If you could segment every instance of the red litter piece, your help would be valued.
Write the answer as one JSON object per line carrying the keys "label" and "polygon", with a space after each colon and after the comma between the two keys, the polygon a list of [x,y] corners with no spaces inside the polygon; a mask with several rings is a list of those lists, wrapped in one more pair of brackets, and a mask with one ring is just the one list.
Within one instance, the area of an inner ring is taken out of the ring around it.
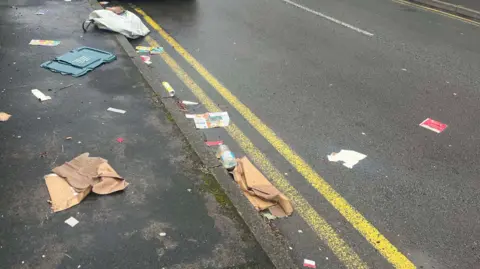
{"label": "red litter piece", "polygon": [[438,133],[440,133],[444,131],[448,126],[447,124],[442,123],[438,121],[433,120],[429,118],[428,118],[421,123],[420,122],[420,126],[435,132]]}
{"label": "red litter piece", "polygon": [[208,146],[216,146],[221,145],[223,144],[223,140],[219,140],[215,141],[205,141],[205,144]]}
{"label": "red litter piece", "polygon": [[312,268],[316,268],[316,265],[315,261],[307,259],[304,259],[304,263],[303,266],[305,267]]}
{"label": "red litter piece", "polygon": [[120,137],[115,140],[120,143],[121,143],[125,140],[124,139]]}

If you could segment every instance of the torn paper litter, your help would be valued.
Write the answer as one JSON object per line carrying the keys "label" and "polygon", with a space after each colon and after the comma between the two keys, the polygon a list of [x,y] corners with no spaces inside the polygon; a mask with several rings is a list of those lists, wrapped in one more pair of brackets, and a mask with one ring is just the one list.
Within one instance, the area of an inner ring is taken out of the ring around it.
{"label": "torn paper litter", "polygon": [[0,112],[0,121],[3,122],[7,121],[12,116],[9,114],[4,112]]}
{"label": "torn paper litter", "polygon": [[51,198],[50,202],[54,212],[60,211],[71,207],[80,203],[91,191],[98,194],[109,194],[115,192],[124,190],[128,185],[126,181],[116,173],[116,171],[109,165],[107,160],[96,157],[89,157],[89,153],[85,153],[78,156],[69,162],[55,168],[52,170],[57,174],[52,174],[45,176],[47,187]]}
{"label": "torn paper litter", "polygon": [[332,162],[343,162],[343,165],[351,169],[356,164],[361,160],[362,160],[368,156],[355,151],[349,150],[341,150],[341,151],[337,153],[333,152],[333,153],[327,156],[328,160]]}
{"label": "torn paper litter", "polygon": [[214,112],[212,113],[196,114],[194,118],[193,118],[197,129],[204,129],[220,127],[225,127],[229,125],[230,119],[228,113],[229,112]]}
{"label": "torn paper litter", "polygon": [[60,44],[60,41],[52,40],[40,40],[32,39],[29,44],[29,45],[46,46],[56,46]]}
{"label": "torn paper litter", "polygon": [[79,222],[78,220],[73,217],[68,218],[65,222],[67,224],[71,226],[72,227],[76,226]]}
{"label": "torn paper litter", "polygon": [[237,165],[233,172],[234,178],[237,183],[247,198],[255,208],[258,211],[260,211],[268,209],[273,216],[278,217],[283,217],[291,215],[293,211],[293,208],[288,198],[284,195],[274,186],[263,175],[248,159],[246,156],[240,159],[237,159]]}
{"label": "torn paper litter", "polygon": [[440,133],[444,131],[448,126],[447,124],[442,123],[438,121],[433,120],[429,118],[427,118],[421,123],[420,124],[421,127],[428,129],[437,133]]}
{"label": "torn paper litter", "polygon": [[110,107],[106,110],[109,111],[114,112],[122,114],[125,114],[126,112],[127,111],[115,108]]}
{"label": "torn paper litter", "polygon": [[37,89],[32,89],[31,91],[34,96],[41,101],[51,100],[51,97],[49,96],[44,95],[42,92]]}
{"label": "torn paper litter", "polygon": [[304,267],[312,268],[316,268],[316,264],[315,261],[307,259],[304,259]]}
{"label": "torn paper litter", "polygon": [[182,103],[185,105],[198,105],[199,103],[198,102],[188,101],[183,100]]}

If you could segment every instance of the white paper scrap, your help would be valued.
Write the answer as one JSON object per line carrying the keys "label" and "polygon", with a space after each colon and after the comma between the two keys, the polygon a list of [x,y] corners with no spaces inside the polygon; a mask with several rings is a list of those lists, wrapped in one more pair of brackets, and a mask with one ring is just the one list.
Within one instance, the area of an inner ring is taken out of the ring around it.
{"label": "white paper scrap", "polygon": [[118,109],[110,107],[106,110],[109,111],[119,113],[124,114],[127,112],[124,110]]}
{"label": "white paper scrap", "polygon": [[182,101],[183,104],[188,105],[197,105],[200,103],[189,101]]}
{"label": "white paper scrap", "polygon": [[194,116],[194,121],[197,129],[204,129],[220,127],[225,127],[229,125],[230,119],[228,113],[229,112],[214,112],[212,113],[198,114]]}
{"label": "white paper scrap", "polygon": [[192,119],[196,117],[196,114],[185,114],[186,118]]}
{"label": "white paper scrap", "polygon": [[78,220],[73,217],[71,217],[64,222],[72,227],[76,226],[79,222]]}
{"label": "white paper scrap", "polygon": [[32,89],[31,91],[34,96],[41,101],[51,100],[51,97],[49,96],[44,95],[42,92],[37,89]]}
{"label": "white paper scrap", "polygon": [[337,162],[341,161],[345,167],[347,167],[351,169],[355,165],[361,160],[362,160],[368,156],[355,151],[349,150],[341,150],[340,152],[336,153],[335,152],[327,156],[328,160],[332,162]]}

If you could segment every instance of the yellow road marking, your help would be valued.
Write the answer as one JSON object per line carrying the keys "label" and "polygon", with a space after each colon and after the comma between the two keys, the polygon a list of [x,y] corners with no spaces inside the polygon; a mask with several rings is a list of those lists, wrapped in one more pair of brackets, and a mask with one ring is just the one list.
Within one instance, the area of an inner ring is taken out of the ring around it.
{"label": "yellow road marking", "polygon": [[[232,121],[229,126],[225,128],[229,134],[239,145],[242,149],[250,158],[265,174],[291,201],[294,207],[297,212],[320,238],[322,239],[338,258],[347,268],[356,269],[369,268],[354,251],[339,236],[335,231],[312,207],[285,178],[273,165],[267,158]],[[221,111],[218,107],[193,80],[178,64],[168,53],[164,52],[160,54],[162,58],[178,77],[193,93],[209,112],[217,112]],[[147,35],[146,40],[150,46],[160,46],[157,42]]]}
{"label": "yellow road marking", "polygon": [[[321,194],[353,227],[363,235],[372,246],[396,268],[403,268],[407,269],[416,268],[414,264],[394,246],[359,212],[352,206],[337,192],[295,152],[252,112],[212,75],[187,51],[150,17],[140,8],[134,7],[135,11],[143,16],[144,20],[164,38],[194,69],[205,78],[206,81],[221,94],[223,98],[229,102],[266,140]],[[281,187],[283,182],[279,182],[277,186]]]}
{"label": "yellow road marking", "polygon": [[391,0],[396,3],[411,6],[421,9],[439,14],[453,19],[459,20],[464,22],[475,26],[480,27],[480,23],[472,20],[455,15],[437,9],[424,6],[410,2],[401,0]]}

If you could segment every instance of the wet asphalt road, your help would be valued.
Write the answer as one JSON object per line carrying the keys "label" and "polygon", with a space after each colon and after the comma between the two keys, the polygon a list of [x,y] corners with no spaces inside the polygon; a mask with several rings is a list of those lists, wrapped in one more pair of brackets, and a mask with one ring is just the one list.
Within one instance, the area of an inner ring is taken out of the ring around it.
{"label": "wet asphalt road", "polygon": [[[479,110],[480,36],[478,27],[433,13],[383,0],[354,1],[350,0],[297,0],[297,3],[374,34],[370,37],[290,5],[281,0],[172,1],[135,1],[136,5],[143,9],[301,156],[405,255],[420,268],[475,268],[479,265],[480,222],[478,166],[480,128],[477,117]],[[389,268],[388,263],[308,183],[231,108],[233,119],[278,168],[289,173],[288,179],[315,208],[372,268]],[[320,242],[312,237],[304,240],[297,253],[298,257],[308,251],[318,261],[330,257],[325,268],[343,268]],[[356,150],[369,156],[351,170],[326,160],[326,155],[342,149]],[[442,133],[438,134],[418,126],[425,118],[433,118],[450,126]],[[213,100],[228,108],[228,104],[191,69],[187,69]],[[295,224],[289,223],[285,229],[295,230]],[[290,239],[294,240],[300,235],[290,234]],[[189,66],[178,58],[182,65]]]}

